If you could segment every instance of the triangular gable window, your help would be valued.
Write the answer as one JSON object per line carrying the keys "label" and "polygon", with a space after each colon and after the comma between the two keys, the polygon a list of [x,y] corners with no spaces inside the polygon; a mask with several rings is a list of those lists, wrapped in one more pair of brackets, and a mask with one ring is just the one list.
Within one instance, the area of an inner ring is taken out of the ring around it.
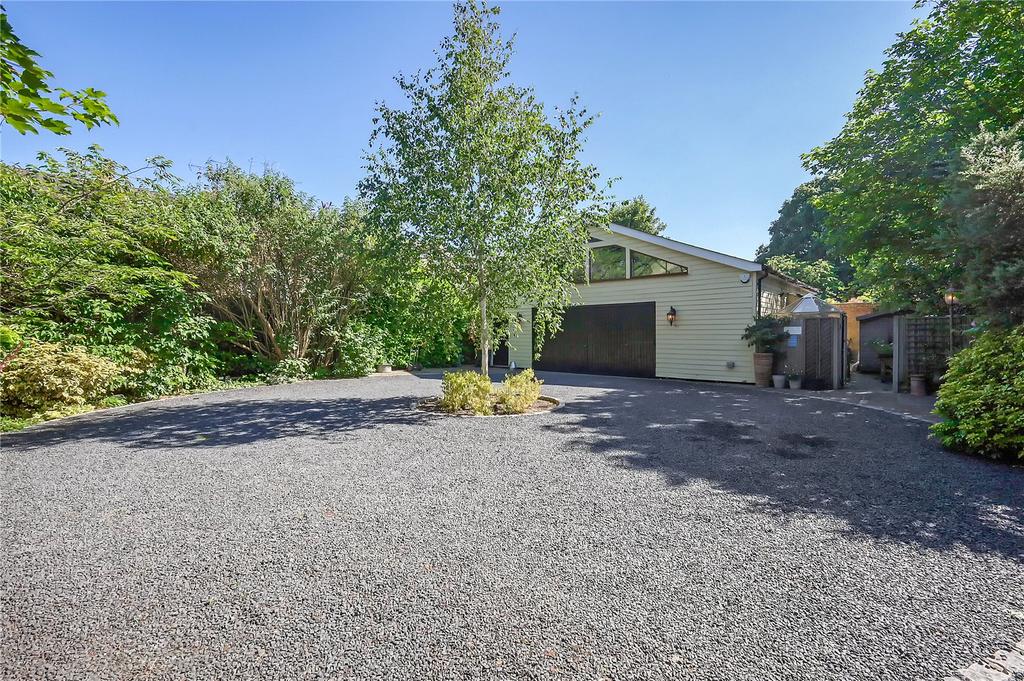
{"label": "triangular gable window", "polygon": [[633,278],[674,274],[688,274],[688,269],[684,266],[679,265],[633,250],[631,252],[631,277]]}

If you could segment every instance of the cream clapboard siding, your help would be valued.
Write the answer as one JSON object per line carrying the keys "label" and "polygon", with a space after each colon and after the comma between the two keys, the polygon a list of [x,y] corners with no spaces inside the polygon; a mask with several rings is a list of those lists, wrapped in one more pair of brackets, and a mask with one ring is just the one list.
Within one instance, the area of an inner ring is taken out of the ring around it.
{"label": "cream clapboard siding", "polygon": [[[580,288],[579,304],[610,304],[654,301],[656,333],[656,375],[660,377],[737,382],[753,382],[752,350],[740,337],[754,316],[756,275],[752,274],[748,283],[739,281],[743,270],[682,253],[626,236],[602,231],[594,235],[605,243],[619,245],[687,267],[688,275],[649,277],[608,282],[597,282]],[[532,366],[531,307],[525,306],[519,311],[524,320],[524,333],[510,340],[510,358],[520,367]],[[674,306],[678,316],[674,326],[669,325],[664,315]],[[727,362],[735,362],[734,368],[727,368]]]}
{"label": "cream clapboard siding", "polygon": [[786,281],[770,275],[761,282],[761,314],[766,315],[772,315],[778,313],[797,300],[805,291]]}

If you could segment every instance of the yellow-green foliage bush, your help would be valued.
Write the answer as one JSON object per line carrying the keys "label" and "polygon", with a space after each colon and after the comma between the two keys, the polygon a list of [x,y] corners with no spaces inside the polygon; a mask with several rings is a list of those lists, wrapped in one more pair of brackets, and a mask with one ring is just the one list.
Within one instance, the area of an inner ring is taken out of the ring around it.
{"label": "yellow-green foliage bush", "polygon": [[35,343],[24,347],[0,375],[0,386],[2,390],[2,412],[11,416],[53,411],[66,412],[68,407],[79,407],[96,404],[110,393],[121,373],[119,366],[110,360],[90,354],[85,348],[66,348],[50,343]]}
{"label": "yellow-green foliage bush", "polygon": [[452,411],[463,411],[468,410],[478,414],[492,414],[491,385],[490,378],[474,371],[447,372],[442,375],[442,395],[440,403],[443,408]]}
{"label": "yellow-green foliage bush", "polygon": [[497,392],[495,401],[498,409],[504,413],[525,413],[539,398],[543,381],[536,378],[532,369],[527,369],[519,373],[507,377]]}
{"label": "yellow-green foliage bush", "polygon": [[947,447],[992,456],[1007,455],[1024,458],[1024,325],[1009,331],[990,330],[980,335],[970,346],[953,357],[939,392],[935,410],[947,420],[932,426],[932,430]]}

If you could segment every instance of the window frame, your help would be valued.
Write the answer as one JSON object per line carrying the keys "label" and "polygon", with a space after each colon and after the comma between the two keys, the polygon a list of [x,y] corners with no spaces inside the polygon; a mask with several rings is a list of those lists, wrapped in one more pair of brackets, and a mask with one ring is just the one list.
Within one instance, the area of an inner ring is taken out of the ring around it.
{"label": "window frame", "polygon": [[[605,244],[601,246],[591,246],[588,251],[586,274],[588,283],[597,283],[613,281],[624,281],[629,279],[630,250],[628,247],[617,244]],[[617,248],[623,250],[623,276],[598,279],[593,278],[593,251],[602,248]]]}
{"label": "window frame", "polygon": [[[628,265],[629,263],[628,273],[630,279],[643,279],[659,277],[674,276],[684,276],[688,275],[688,267],[671,261],[664,258],[660,258],[638,250],[633,249],[629,249]],[[634,254],[665,262],[676,267],[682,268],[681,272],[665,272],[654,274],[650,274],[634,276],[632,259]]]}

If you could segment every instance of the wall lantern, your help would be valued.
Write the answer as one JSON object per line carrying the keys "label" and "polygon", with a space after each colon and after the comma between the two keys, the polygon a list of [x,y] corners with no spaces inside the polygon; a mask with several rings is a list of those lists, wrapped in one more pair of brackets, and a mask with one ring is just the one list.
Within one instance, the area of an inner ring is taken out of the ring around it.
{"label": "wall lantern", "polygon": [[670,326],[674,324],[677,318],[677,313],[675,307],[670,307],[670,308],[666,315],[666,318]]}

